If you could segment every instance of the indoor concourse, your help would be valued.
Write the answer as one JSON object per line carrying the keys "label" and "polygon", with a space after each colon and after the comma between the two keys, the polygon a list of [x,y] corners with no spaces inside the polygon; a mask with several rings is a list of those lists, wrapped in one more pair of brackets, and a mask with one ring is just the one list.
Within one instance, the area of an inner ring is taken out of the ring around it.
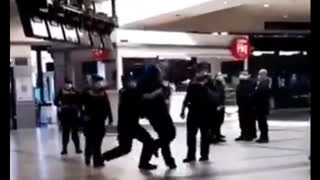
{"label": "indoor concourse", "polygon": [[186,180],[310,180],[311,158],[310,142],[311,116],[311,56],[310,44],[311,37],[310,0],[183,0],[36,0],[31,3],[25,0],[10,0],[10,179],[15,180]]}
{"label": "indoor concourse", "polygon": [[[253,142],[244,142],[238,143],[233,140],[239,133],[238,124],[236,120],[231,119],[226,121],[222,129],[227,137],[227,143],[216,145],[211,145],[210,162],[189,164],[183,164],[182,161],[186,153],[185,130],[185,125],[177,125],[177,136],[172,145],[173,154],[176,158],[178,168],[175,170],[168,170],[163,163],[161,158],[157,159],[153,158],[152,162],[159,165],[158,169],[154,171],[139,171],[137,165],[141,149],[141,144],[134,140],[133,150],[129,155],[113,161],[107,162],[105,167],[101,169],[95,169],[89,168],[84,165],[82,155],[75,155],[71,146],[69,156],[65,157],[60,157],[60,135],[56,128],[24,130],[20,130],[15,132],[11,132],[10,137],[11,150],[10,151],[10,179],[15,180],[23,180],[27,179],[40,180],[70,180],[74,179],[81,180],[87,179],[102,180],[118,180],[122,179],[139,180],[147,179],[152,180],[165,179],[180,180],[178,179],[209,180],[213,179],[218,180],[267,180],[271,179],[276,180],[288,179],[293,180],[298,180],[309,179],[310,175],[310,163],[308,159],[308,151],[306,143],[308,123],[307,121],[280,121],[274,119],[270,120],[270,135],[272,139],[269,144],[257,144]],[[116,134],[107,134],[104,140],[102,149],[109,149],[117,145]]]}

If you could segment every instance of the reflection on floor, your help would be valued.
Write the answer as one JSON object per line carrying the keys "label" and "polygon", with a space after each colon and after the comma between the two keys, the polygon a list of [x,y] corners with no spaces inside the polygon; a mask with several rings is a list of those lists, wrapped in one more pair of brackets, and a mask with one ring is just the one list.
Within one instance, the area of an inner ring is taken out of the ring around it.
{"label": "reflection on floor", "polygon": [[[71,142],[69,146],[69,156],[65,157],[60,157],[60,138],[59,131],[55,128],[11,132],[10,175],[12,180],[104,180],[152,180],[165,179],[178,180],[182,179],[199,180],[279,180],[287,179],[294,180],[310,180],[310,164],[308,160],[307,144],[305,143],[307,124],[303,122],[299,123],[281,122],[270,122],[270,135],[271,143],[262,145],[246,142],[238,143],[233,140],[239,133],[237,121],[227,121],[223,127],[223,132],[227,137],[227,143],[219,145],[212,145],[210,155],[211,162],[205,163],[183,164],[182,161],[186,153],[185,130],[185,126],[178,126],[177,137],[172,146],[173,155],[175,155],[178,166],[176,170],[168,171],[161,158],[152,160],[153,163],[158,164],[158,169],[154,171],[148,172],[139,171],[137,167],[141,145],[139,142],[135,142],[132,152],[128,156],[107,163],[104,169],[95,169],[86,167],[83,162],[83,157],[73,153],[74,149]],[[103,150],[109,149],[117,144],[116,135],[108,134],[104,140]]]}

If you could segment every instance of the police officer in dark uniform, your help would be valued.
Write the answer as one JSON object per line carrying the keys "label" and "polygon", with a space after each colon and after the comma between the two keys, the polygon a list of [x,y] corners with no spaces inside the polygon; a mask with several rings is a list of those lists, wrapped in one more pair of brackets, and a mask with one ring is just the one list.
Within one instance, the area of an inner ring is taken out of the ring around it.
{"label": "police officer in dark uniform", "polygon": [[102,154],[104,160],[109,161],[120,157],[127,154],[131,151],[133,139],[135,138],[143,143],[143,147],[142,152],[140,158],[139,168],[141,169],[150,170],[155,169],[158,167],[149,163],[153,152],[155,152],[155,143],[153,139],[149,133],[139,124],[140,108],[141,104],[141,95],[138,91],[137,86],[137,81],[131,76],[123,76],[122,80],[124,87],[120,90],[119,95],[118,121],[118,136],[119,146],[112,149]]}
{"label": "police officer in dark uniform", "polygon": [[210,143],[209,136],[209,129],[210,125],[209,112],[208,90],[205,85],[207,80],[206,71],[202,69],[196,75],[189,85],[185,99],[183,103],[181,114],[181,118],[185,118],[185,108],[188,107],[189,113],[188,111],[187,124],[187,144],[188,148],[187,157],[183,161],[184,163],[188,163],[196,160],[196,136],[199,129],[201,134],[201,153],[200,151],[201,156],[200,161],[209,161],[209,147]]}
{"label": "police officer in dark uniform", "polygon": [[91,162],[91,156],[93,159],[94,167],[100,167],[104,166],[103,160],[101,157],[101,147],[102,143],[105,133],[105,122],[108,117],[109,125],[111,125],[113,121],[111,109],[109,99],[106,90],[105,80],[101,77],[93,74],[92,79],[93,83],[91,88],[90,88],[84,92],[83,97],[84,113],[85,125],[84,134],[86,139],[85,152],[85,163],[89,166]]}
{"label": "police officer in dark uniform", "polygon": [[165,101],[165,97],[162,84],[161,69],[156,65],[148,65],[144,74],[141,80],[139,81],[138,86],[139,89],[143,94],[142,110],[143,112],[142,116],[146,117],[150,122],[151,125],[157,133],[159,138],[155,141],[157,145],[161,150],[162,155],[167,166],[171,169],[176,168],[176,164],[174,159],[172,156],[170,148],[170,144],[174,139],[176,135],[176,130],[171,117],[169,113],[167,105]]}
{"label": "police officer in dark uniform", "polygon": [[253,95],[256,118],[258,122],[258,126],[260,131],[260,136],[258,140],[255,142],[260,143],[267,143],[269,142],[268,129],[267,117],[269,113],[270,109],[270,105],[271,85],[271,81],[269,77],[268,78],[268,73],[266,69],[261,69],[259,72],[258,77],[257,84],[256,82],[254,93]]}
{"label": "police officer in dark uniform", "polygon": [[79,117],[80,107],[79,94],[75,89],[73,86],[71,81],[66,79],[65,82],[65,87],[59,91],[54,101],[55,104],[58,108],[58,119],[59,119],[62,130],[62,150],[61,154],[64,155],[68,153],[67,148],[69,141],[70,134],[71,132],[73,142],[74,142],[76,153],[80,154],[82,151],[80,147],[79,134],[78,130],[79,128]]}
{"label": "police officer in dark uniform", "polygon": [[224,122],[225,114],[225,84],[223,75],[220,71],[216,76],[214,80],[214,87],[213,92],[214,90],[217,95],[217,107],[216,116],[214,116],[214,123],[215,123],[213,131],[213,137],[212,142],[215,143],[225,142],[225,136],[221,134],[221,128]]}
{"label": "police officer in dark uniform", "polygon": [[240,82],[236,89],[236,99],[238,107],[239,122],[241,131],[241,135],[237,138],[234,140],[239,141],[252,141],[255,137],[256,139],[256,127],[254,114],[253,99],[254,85],[253,83],[250,79],[250,75],[246,72],[242,72],[239,77],[240,81]]}

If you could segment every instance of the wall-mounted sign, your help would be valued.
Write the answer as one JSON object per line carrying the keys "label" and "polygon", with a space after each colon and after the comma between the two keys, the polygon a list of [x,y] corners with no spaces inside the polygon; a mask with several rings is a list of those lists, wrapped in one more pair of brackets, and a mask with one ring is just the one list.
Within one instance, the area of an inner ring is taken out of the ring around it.
{"label": "wall-mounted sign", "polygon": [[33,101],[33,94],[32,79],[31,77],[16,77],[16,89],[17,101],[21,102],[26,101]]}
{"label": "wall-mounted sign", "polygon": [[77,43],[79,42],[76,30],[76,28],[69,25],[64,25],[62,26],[65,34],[66,39],[68,42]]}
{"label": "wall-mounted sign", "polygon": [[32,17],[34,18],[30,18],[31,27],[33,35],[37,37],[44,38],[48,38],[49,36],[46,23],[45,20],[43,20],[37,17]]}
{"label": "wall-mounted sign", "polygon": [[101,37],[98,33],[94,32],[90,32],[90,34],[92,42],[94,48],[103,48],[103,45]]}
{"label": "wall-mounted sign", "polygon": [[241,38],[237,38],[233,41],[231,49],[232,53],[232,54],[236,60],[243,60],[247,59],[250,55],[251,51],[251,45],[249,39],[244,37],[239,37]]}
{"label": "wall-mounted sign", "polygon": [[77,31],[79,36],[80,44],[87,46],[91,46],[91,42],[90,38],[89,33],[87,30],[78,28]]}
{"label": "wall-mounted sign", "polygon": [[50,34],[52,39],[57,40],[64,40],[64,37],[62,28],[61,24],[55,21],[50,21],[48,22],[49,32]]}
{"label": "wall-mounted sign", "polygon": [[94,60],[107,60],[109,56],[110,52],[110,51],[99,49],[94,49],[96,50],[92,50],[92,56]]}

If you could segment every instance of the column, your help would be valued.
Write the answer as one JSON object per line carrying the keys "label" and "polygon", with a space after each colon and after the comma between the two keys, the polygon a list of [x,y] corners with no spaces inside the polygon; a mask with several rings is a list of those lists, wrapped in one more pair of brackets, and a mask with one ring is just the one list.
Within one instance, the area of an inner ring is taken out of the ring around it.
{"label": "column", "polygon": [[36,110],[36,105],[35,103],[32,76],[33,70],[32,72],[31,57],[31,47],[27,45],[10,45],[10,56],[13,60],[13,66],[15,82],[16,94],[16,112],[17,128],[21,129],[28,128],[33,128],[37,127]]}
{"label": "column", "polygon": [[123,74],[123,61],[120,50],[118,48],[118,51],[116,57],[116,64],[117,80],[117,90],[120,90],[122,87],[122,83],[121,78]]}

